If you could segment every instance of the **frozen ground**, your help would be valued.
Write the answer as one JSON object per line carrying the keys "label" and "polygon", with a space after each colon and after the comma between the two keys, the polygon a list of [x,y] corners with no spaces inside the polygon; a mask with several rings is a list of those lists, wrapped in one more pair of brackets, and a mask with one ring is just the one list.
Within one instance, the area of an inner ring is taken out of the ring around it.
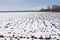
{"label": "frozen ground", "polygon": [[49,12],[45,13],[41,12],[42,13],[37,12],[37,13],[32,12],[34,13],[31,12],[29,13],[0,13],[0,40],[46,40],[44,39],[49,40],[60,40],[59,37],[60,39],[60,14],[58,13],[54,13],[50,12],[49,14]]}

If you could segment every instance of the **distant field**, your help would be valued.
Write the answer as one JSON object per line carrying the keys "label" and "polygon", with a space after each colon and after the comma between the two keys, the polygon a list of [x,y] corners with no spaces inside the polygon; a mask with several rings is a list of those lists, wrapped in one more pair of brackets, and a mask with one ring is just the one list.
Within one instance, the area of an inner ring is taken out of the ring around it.
{"label": "distant field", "polygon": [[59,39],[60,40],[60,13],[50,12],[28,12],[22,13],[24,12],[17,12],[19,13],[15,12],[16,13],[0,13],[0,40],[40,40],[44,39],[45,40],[45,39],[49,40],[50,37],[50,40],[58,40]]}

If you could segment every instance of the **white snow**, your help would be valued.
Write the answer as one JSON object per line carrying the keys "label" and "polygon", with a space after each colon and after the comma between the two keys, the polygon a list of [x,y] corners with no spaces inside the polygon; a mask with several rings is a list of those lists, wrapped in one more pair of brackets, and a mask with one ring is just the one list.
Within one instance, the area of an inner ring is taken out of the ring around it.
{"label": "white snow", "polygon": [[[38,38],[42,36],[43,38],[49,37],[51,35],[51,38],[53,38],[51,40],[55,38],[55,39],[59,39],[60,37],[59,35],[60,35],[60,14],[59,13],[53,13],[51,12],[49,13],[48,11],[47,13],[35,12],[35,13],[34,12],[31,12],[29,13],[27,12],[27,13],[25,12],[25,13],[0,13],[0,35],[2,35],[5,36],[6,40],[10,40],[12,36],[12,40],[17,40],[17,39],[20,39],[20,40],[32,40],[31,36],[34,36]],[[22,37],[26,37],[26,38],[20,38],[22,36]],[[4,38],[3,39],[1,37],[0,40],[3,40]],[[39,40],[39,39],[34,39],[34,40]],[[14,37],[17,37],[17,38],[14,38]],[[15,36],[13,37],[13,35]],[[29,39],[27,39],[29,37]],[[59,34],[59,35],[58,34]],[[56,38],[55,37],[56,37]]]}

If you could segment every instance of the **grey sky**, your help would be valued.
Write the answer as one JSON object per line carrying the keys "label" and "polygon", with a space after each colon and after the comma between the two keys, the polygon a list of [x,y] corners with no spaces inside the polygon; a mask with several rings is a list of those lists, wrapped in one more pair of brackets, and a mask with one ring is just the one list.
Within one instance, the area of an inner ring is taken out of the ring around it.
{"label": "grey sky", "polygon": [[48,5],[51,5],[60,4],[60,0],[0,0],[0,10],[35,10],[36,9],[37,10]]}

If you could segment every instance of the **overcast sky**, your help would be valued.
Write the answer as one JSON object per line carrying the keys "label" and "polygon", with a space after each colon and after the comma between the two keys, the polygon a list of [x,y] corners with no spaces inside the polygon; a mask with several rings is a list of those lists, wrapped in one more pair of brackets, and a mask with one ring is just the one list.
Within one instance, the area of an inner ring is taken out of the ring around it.
{"label": "overcast sky", "polygon": [[59,5],[60,4],[60,0],[0,0],[0,10],[37,10],[43,7],[46,7],[48,5],[54,5],[58,4]]}

